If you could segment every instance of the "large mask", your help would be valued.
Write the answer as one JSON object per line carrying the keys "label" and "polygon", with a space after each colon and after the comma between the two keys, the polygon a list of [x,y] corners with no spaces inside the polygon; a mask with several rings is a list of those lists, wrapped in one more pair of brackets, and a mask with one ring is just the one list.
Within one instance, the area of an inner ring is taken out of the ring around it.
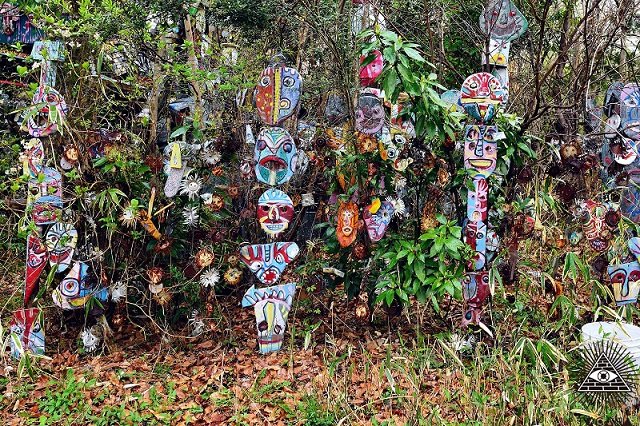
{"label": "large mask", "polygon": [[636,261],[625,263],[625,264],[609,266],[607,270],[611,280],[615,302],[619,306],[636,302],[638,297],[638,293],[640,289],[640,264]]}
{"label": "large mask", "polygon": [[626,84],[623,88],[620,94],[620,117],[621,121],[620,126],[621,131],[627,136],[637,141],[640,140],[640,85],[636,84]]}
{"label": "large mask", "polygon": [[491,38],[505,40],[514,40],[520,37],[526,30],[528,26],[528,22],[524,16],[511,0],[490,0],[484,11],[480,16],[479,21],[482,31]]}
{"label": "large mask", "polygon": [[354,242],[357,236],[359,214],[357,205],[351,201],[347,203],[341,203],[337,213],[338,216],[337,221],[337,228],[336,230],[337,238],[342,248],[347,247]]}
{"label": "large mask", "polygon": [[246,292],[242,300],[242,306],[245,307],[253,306],[255,314],[258,333],[258,339],[259,349],[261,353],[267,353],[279,350],[282,346],[288,315],[291,308],[296,288],[296,283],[289,283],[270,287],[258,289],[253,286]]}
{"label": "large mask", "polygon": [[255,100],[258,113],[262,121],[267,124],[273,126],[281,124],[284,120],[293,115],[300,98],[302,87],[302,78],[296,69],[287,67],[283,64],[276,64],[268,67],[261,74],[255,90]]}
{"label": "large mask", "polygon": [[481,221],[473,222],[475,221],[467,221],[465,228],[464,238],[464,242],[472,248],[475,252],[474,258],[473,258],[469,267],[474,270],[480,270],[485,266],[486,260],[486,245],[487,229],[485,223]]}
{"label": "large mask", "polygon": [[480,271],[478,272],[468,272],[465,277],[462,283],[463,298],[467,304],[473,307],[481,307],[489,296],[490,295],[489,276],[489,271]]}
{"label": "large mask", "polygon": [[366,65],[361,67],[359,73],[361,86],[365,87],[372,86],[377,78],[382,72],[384,66],[383,59],[381,52],[377,50],[369,53],[369,55],[365,55],[361,56],[360,61],[361,65],[368,58],[366,57],[373,55],[373,60]]}
{"label": "large mask", "polygon": [[24,294],[24,306],[28,305],[34,295],[37,291],[39,278],[47,264],[48,256],[47,249],[37,233],[30,233],[27,239],[26,279]]}
{"label": "large mask", "polygon": [[591,200],[587,200],[584,204],[583,209],[582,225],[585,236],[594,250],[598,252],[603,252],[608,248],[609,244],[607,236],[608,228],[605,222],[605,216],[608,209],[601,203],[595,202]]}
{"label": "large mask", "polygon": [[363,217],[367,230],[367,232],[372,242],[376,242],[382,239],[392,219],[394,212],[393,204],[387,201],[383,201],[375,212],[371,211],[373,207],[372,205],[366,206],[363,212]]}
{"label": "large mask", "polygon": [[31,215],[36,225],[41,226],[55,223],[61,219],[63,203],[62,198],[62,175],[55,169],[43,166],[42,171],[43,178],[38,176],[30,178],[28,182],[28,196],[27,203],[31,210]]}
{"label": "large mask", "polygon": [[273,188],[264,192],[259,199],[257,212],[258,220],[262,229],[271,237],[275,237],[285,231],[288,227],[294,215],[294,210],[292,201],[287,194],[280,190]]}
{"label": "large mask", "polygon": [[90,298],[94,297],[101,301],[106,301],[108,296],[108,288],[94,288],[88,284],[88,265],[82,262],[75,262],[68,274],[59,285],[52,293],[53,303],[65,310],[76,309],[84,307]]}
{"label": "large mask", "polygon": [[475,172],[475,176],[488,177],[495,171],[497,160],[497,148],[498,130],[496,126],[474,125],[467,125],[465,129],[465,138],[464,161],[465,169]]}
{"label": "large mask", "polygon": [[476,177],[473,181],[474,190],[469,190],[467,205],[467,219],[475,222],[480,221],[486,222],[487,218],[488,205],[487,204],[488,184],[486,179],[482,177]]}
{"label": "large mask", "polygon": [[385,119],[385,113],[381,99],[375,93],[361,92],[358,98],[358,104],[356,110],[356,118],[355,129],[360,132],[367,134],[376,134],[382,129]]}
{"label": "large mask", "polygon": [[239,252],[240,258],[263,284],[271,285],[277,282],[287,265],[295,259],[299,253],[299,246],[294,242],[275,242],[277,243],[247,245],[242,247]]}
{"label": "large mask", "polygon": [[501,103],[503,103],[505,93],[501,83],[498,78],[488,73],[483,72],[470,75],[463,83],[461,90],[461,102],[466,112],[475,119],[483,123],[487,123],[494,118]]}
{"label": "large mask", "polygon": [[9,326],[12,337],[9,341],[11,349],[11,353],[14,358],[20,358],[22,353],[18,347],[14,342],[14,337],[21,343],[23,352],[30,352],[36,354],[44,354],[45,350],[45,336],[41,312],[38,308],[31,308],[29,309],[20,309],[15,311],[11,322]]}
{"label": "large mask", "polygon": [[257,138],[254,151],[255,171],[258,181],[265,183],[272,186],[286,183],[293,175],[297,166],[297,148],[292,138],[286,130],[278,127],[263,128]]}
{"label": "large mask", "polygon": [[51,267],[57,267],[57,272],[64,272],[70,264],[78,241],[78,232],[71,224],[61,223],[55,223],[47,232],[45,242],[49,252],[49,259]]}
{"label": "large mask", "polygon": [[37,111],[28,119],[27,126],[29,134],[34,137],[41,137],[50,135],[58,131],[58,127],[57,122],[64,121],[68,108],[61,94],[51,87],[43,85],[39,86],[33,97],[32,102]]}

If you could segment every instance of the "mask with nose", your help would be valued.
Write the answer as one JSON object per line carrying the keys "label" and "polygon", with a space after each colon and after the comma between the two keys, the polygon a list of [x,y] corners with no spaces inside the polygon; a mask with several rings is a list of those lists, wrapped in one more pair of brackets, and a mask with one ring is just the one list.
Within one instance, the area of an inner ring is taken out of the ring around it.
{"label": "mask with nose", "polygon": [[292,201],[288,195],[282,191],[274,188],[270,188],[259,197],[257,213],[258,220],[263,231],[267,233],[270,237],[274,238],[283,232],[288,228],[289,224],[293,218],[294,210]]}

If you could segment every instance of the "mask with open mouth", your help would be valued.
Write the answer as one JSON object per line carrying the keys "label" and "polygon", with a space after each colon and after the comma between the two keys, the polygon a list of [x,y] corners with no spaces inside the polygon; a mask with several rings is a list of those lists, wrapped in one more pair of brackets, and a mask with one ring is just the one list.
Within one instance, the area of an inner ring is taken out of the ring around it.
{"label": "mask with open mouth", "polygon": [[64,272],[70,264],[78,241],[78,233],[73,225],[64,223],[56,223],[47,232],[45,242],[49,252],[49,259],[51,267],[57,267],[57,272]]}
{"label": "mask with open mouth", "polygon": [[48,167],[43,167],[41,172],[44,177],[42,180],[37,176],[30,178],[28,182],[28,191],[27,204],[31,211],[31,215],[35,224],[39,226],[56,223],[61,217],[63,204],[62,197],[62,174],[55,169]]}
{"label": "mask with open mouth", "polygon": [[620,117],[621,121],[620,126],[621,131],[628,137],[636,141],[640,140],[640,85],[636,84],[626,84],[621,91],[620,96]]}
{"label": "mask with open mouth", "polygon": [[497,159],[497,138],[498,130],[496,126],[474,125],[467,125],[465,129],[465,139],[464,162],[465,169],[475,172],[475,176],[488,177],[495,171]]}
{"label": "mask with open mouth", "polygon": [[[11,334],[16,336],[22,346],[23,351],[38,354],[44,354],[45,350],[45,336],[41,311],[37,308],[32,308],[28,309],[20,309],[14,312],[9,328]],[[11,353],[14,358],[20,358],[21,352],[12,339],[9,339],[9,344],[11,348]]]}
{"label": "mask with open mouth", "polygon": [[291,308],[296,288],[296,283],[289,283],[265,288],[257,289],[253,286],[246,292],[242,300],[242,307],[254,306],[258,335],[258,339],[259,349],[261,353],[267,353],[279,350],[282,346],[288,315]]}
{"label": "mask with open mouth", "polygon": [[352,202],[341,203],[337,213],[338,217],[336,233],[339,244],[343,247],[347,247],[354,242],[357,236],[359,214],[358,213],[358,208],[356,204]]}
{"label": "mask with open mouth", "polygon": [[628,263],[608,266],[607,271],[610,277],[612,287],[615,301],[618,306],[637,302],[639,290],[640,292],[640,264],[636,261]]}
{"label": "mask with open mouth", "polygon": [[472,117],[482,123],[487,123],[495,117],[499,107],[503,102],[505,93],[501,83],[497,77],[485,72],[469,75],[463,83],[461,90],[461,102],[466,112]]}
{"label": "mask with open mouth", "polygon": [[502,67],[507,67],[509,58],[510,45],[509,41],[491,38],[489,41],[488,51],[484,52],[483,57],[483,65],[488,64],[497,66]]}
{"label": "mask with open mouth", "polygon": [[302,78],[296,69],[288,67],[281,63],[267,66],[260,76],[258,84],[255,90],[256,107],[259,115],[263,122],[271,126],[278,125],[294,114],[296,108],[299,102],[302,88]]}
{"label": "mask with open mouth", "polygon": [[367,134],[376,134],[382,129],[385,119],[385,113],[381,99],[375,93],[362,92],[358,98],[358,104],[356,110],[356,118],[355,129],[360,132]]}
{"label": "mask with open mouth", "polygon": [[276,237],[287,229],[294,215],[294,209],[292,200],[287,194],[280,190],[272,188],[264,192],[260,197],[258,203],[257,215],[261,228],[271,237]]}
{"label": "mask with open mouth", "polygon": [[263,128],[257,138],[254,151],[255,171],[258,181],[265,183],[272,186],[286,183],[293,175],[297,166],[297,148],[290,134],[284,129],[277,127]]}
{"label": "mask with open mouth", "polygon": [[239,252],[240,258],[249,268],[263,284],[271,285],[277,282],[287,265],[293,261],[299,255],[299,246],[294,242],[278,242],[274,243],[248,245],[241,247]]}

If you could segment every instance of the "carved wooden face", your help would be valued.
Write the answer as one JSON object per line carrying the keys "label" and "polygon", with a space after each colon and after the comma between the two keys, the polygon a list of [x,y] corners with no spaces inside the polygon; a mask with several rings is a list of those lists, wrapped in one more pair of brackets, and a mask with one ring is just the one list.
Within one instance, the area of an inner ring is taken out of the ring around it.
{"label": "carved wooden face", "polygon": [[476,172],[476,176],[488,177],[495,171],[497,160],[497,146],[496,135],[498,132],[497,126],[469,125],[465,129],[465,140],[464,161],[465,169]]}
{"label": "carved wooden face", "polygon": [[264,123],[273,126],[278,125],[294,114],[296,108],[299,102],[302,88],[302,78],[296,69],[284,66],[283,64],[278,64],[267,67],[261,74],[255,92],[256,106],[260,117]]}
{"label": "carved wooden face", "polygon": [[621,121],[620,126],[621,131],[628,137],[636,141],[640,141],[640,85],[636,84],[627,84],[622,88],[620,95],[620,117]]}
{"label": "carved wooden face", "polygon": [[276,237],[287,229],[294,215],[294,209],[292,199],[285,193],[277,189],[273,188],[264,192],[260,197],[258,203],[257,216],[261,227],[270,237]]}
{"label": "carved wooden face", "polygon": [[372,86],[377,78],[382,72],[384,65],[383,58],[381,52],[377,50],[369,53],[369,55],[365,55],[361,56],[360,61],[361,65],[366,60],[368,56],[373,56],[373,60],[366,65],[361,67],[359,72],[361,86],[365,87]]}
{"label": "carved wooden face", "polygon": [[284,129],[276,127],[267,127],[262,129],[257,138],[254,151],[255,171],[258,181],[271,185],[280,185],[287,182],[293,175],[297,166],[297,149],[295,144],[288,132]]}
{"label": "carved wooden face", "polygon": [[239,252],[241,261],[246,264],[259,280],[264,284],[275,284],[288,264],[296,258],[299,252],[299,248],[297,244],[293,242],[276,242],[278,243],[246,245],[242,247]]}
{"label": "carved wooden face", "polygon": [[[24,351],[36,354],[44,354],[45,350],[45,336],[41,312],[38,308],[31,308],[29,309],[20,309],[15,311],[9,327],[12,334],[15,334],[21,343]],[[20,358],[20,353],[19,348],[13,344],[13,339],[9,339],[9,343],[11,347],[11,353],[14,358]]]}
{"label": "carved wooden face", "polygon": [[363,217],[367,230],[367,232],[372,242],[376,242],[382,239],[392,219],[394,211],[393,204],[387,201],[383,201],[375,213],[371,213],[371,205],[364,208]]}
{"label": "carved wooden face", "polygon": [[343,248],[348,246],[354,242],[357,236],[358,222],[359,215],[357,205],[351,201],[347,203],[341,203],[337,213],[338,219],[336,232],[339,243]]}
{"label": "carved wooden face", "polygon": [[612,265],[607,268],[608,273],[610,277],[615,301],[618,306],[636,302],[638,297],[638,293],[640,290],[640,264],[636,261],[618,265]]}
{"label": "carved wooden face", "polygon": [[461,89],[461,102],[466,112],[475,119],[483,123],[487,123],[494,118],[501,103],[503,102],[505,93],[501,83],[498,78],[488,73],[483,72],[470,75],[464,82]]}
{"label": "carved wooden face", "polygon": [[385,113],[381,99],[377,95],[370,93],[361,93],[358,98],[358,104],[356,110],[356,120],[355,127],[357,131],[368,134],[376,134],[382,129],[385,119]]}
{"label": "carved wooden face", "polygon": [[477,272],[468,272],[465,277],[462,283],[463,297],[466,302],[471,306],[478,307],[482,306],[490,294],[489,277],[489,271],[479,271]]}
{"label": "carved wooden face", "polygon": [[528,26],[528,22],[524,16],[511,0],[490,0],[483,14],[479,15],[480,26],[484,33],[494,39],[507,40],[514,40],[521,36],[526,30]]}

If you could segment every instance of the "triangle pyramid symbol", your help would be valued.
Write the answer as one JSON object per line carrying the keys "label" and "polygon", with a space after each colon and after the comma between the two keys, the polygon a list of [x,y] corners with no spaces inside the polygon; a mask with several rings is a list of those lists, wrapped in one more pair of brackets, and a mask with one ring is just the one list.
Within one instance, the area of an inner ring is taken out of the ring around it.
{"label": "triangle pyramid symbol", "polygon": [[623,392],[630,392],[631,390],[627,383],[621,378],[619,372],[610,360],[609,360],[604,353],[599,357],[578,389],[579,392],[608,392],[612,393]]}

